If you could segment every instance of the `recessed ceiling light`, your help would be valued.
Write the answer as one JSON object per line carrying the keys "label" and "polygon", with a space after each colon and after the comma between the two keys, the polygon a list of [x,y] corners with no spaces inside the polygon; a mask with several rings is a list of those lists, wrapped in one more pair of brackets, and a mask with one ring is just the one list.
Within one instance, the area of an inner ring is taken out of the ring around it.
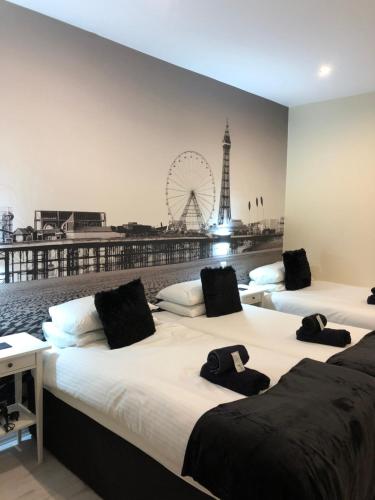
{"label": "recessed ceiling light", "polygon": [[329,76],[332,72],[332,67],[329,65],[323,65],[319,68],[318,75],[319,77],[324,78]]}

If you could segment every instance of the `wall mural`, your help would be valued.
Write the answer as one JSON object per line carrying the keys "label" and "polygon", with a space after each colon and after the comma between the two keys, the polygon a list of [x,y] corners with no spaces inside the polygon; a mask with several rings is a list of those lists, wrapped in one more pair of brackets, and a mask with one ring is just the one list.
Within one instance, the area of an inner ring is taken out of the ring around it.
{"label": "wall mural", "polygon": [[[0,334],[11,333],[25,329],[34,334],[40,334],[41,321],[47,318],[48,306],[122,283],[136,276],[145,276],[147,296],[151,299],[158,290],[169,283],[198,277],[200,268],[214,260],[216,265],[228,262],[242,272],[240,279],[246,280],[248,269],[243,260],[244,255],[257,251],[275,249],[276,253],[281,251],[284,220],[281,213],[279,218],[267,219],[267,201],[261,192],[255,199],[245,200],[249,221],[236,219],[231,207],[231,176],[236,176],[236,169],[231,167],[230,155],[232,143],[229,123],[227,119],[222,144],[222,162],[220,192],[216,192],[216,183],[210,163],[200,152],[187,150],[180,153],[166,170],[165,199],[168,223],[154,226],[138,221],[116,226],[112,225],[105,212],[58,210],[35,210],[34,219],[27,227],[15,227],[12,207],[2,208],[0,214],[0,284],[15,284],[10,296],[8,286],[0,287],[0,307],[2,308]],[[21,287],[24,282],[45,281],[52,278],[60,279],[51,286],[41,283],[31,288]],[[96,274],[112,271],[104,280]],[[146,268],[164,266],[152,272],[146,273]],[[140,186],[136,195],[142,197]]]}

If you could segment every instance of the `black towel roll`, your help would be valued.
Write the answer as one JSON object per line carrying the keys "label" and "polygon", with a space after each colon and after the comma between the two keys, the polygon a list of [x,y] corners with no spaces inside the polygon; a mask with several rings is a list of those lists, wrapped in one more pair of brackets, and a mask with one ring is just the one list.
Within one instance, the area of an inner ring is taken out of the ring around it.
{"label": "black towel roll", "polygon": [[327,323],[327,319],[323,314],[317,313],[314,314],[310,315],[302,319],[302,324],[306,331],[313,332],[318,332],[322,330],[318,320],[317,317],[318,315],[324,327]]}
{"label": "black towel roll", "polygon": [[259,392],[268,388],[270,384],[270,379],[264,374],[255,370],[247,368],[243,372],[239,372],[232,370],[215,375],[208,366],[207,362],[201,367],[200,376],[213,383],[229,389],[235,392],[237,392],[246,396],[250,396],[258,394]]}
{"label": "black towel roll", "polygon": [[245,346],[241,345],[235,345],[231,346],[215,349],[210,352],[207,357],[207,365],[211,372],[215,374],[223,373],[229,370],[235,369],[234,363],[232,355],[233,352],[238,352],[244,365],[249,361],[249,355]]}
{"label": "black towel roll", "polygon": [[371,288],[371,292],[374,296],[375,294],[375,287]]}
{"label": "black towel roll", "polygon": [[313,333],[301,327],[296,333],[297,339],[303,341],[322,344],[339,347],[345,347],[346,345],[351,343],[351,337],[350,333],[346,330],[342,329],[334,329],[326,328],[321,331]]}
{"label": "black towel roll", "polygon": [[[374,305],[375,305],[375,295],[370,295],[367,299],[367,304]],[[374,290],[373,288],[372,290]]]}

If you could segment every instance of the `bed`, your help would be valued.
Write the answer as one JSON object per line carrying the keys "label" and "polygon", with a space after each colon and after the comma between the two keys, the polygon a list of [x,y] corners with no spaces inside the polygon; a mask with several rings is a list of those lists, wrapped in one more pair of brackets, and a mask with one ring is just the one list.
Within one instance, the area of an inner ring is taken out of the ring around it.
{"label": "bed", "polygon": [[289,291],[287,290],[265,293],[263,303],[263,307],[283,312],[304,316],[318,312],[323,314],[327,317],[329,321],[345,325],[350,325],[371,330],[375,330],[375,306],[367,304],[366,300],[370,292],[368,288],[330,282],[313,280],[311,286],[295,291]]}
{"label": "bed", "polygon": [[[204,315],[193,318],[181,316],[165,311],[158,313],[158,318],[166,322],[176,322],[189,328],[204,332],[217,337],[227,338],[230,343],[243,343],[277,353],[294,357],[300,360],[307,357],[320,361],[325,361],[331,356],[340,351],[342,348],[296,341],[296,331],[301,325],[301,317],[296,315],[266,309],[251,305],[242,304],[243,311],[225,316],[209,318]],[[356,344],[368,331],[368,329],[353,327],[347,327],[351,334],[352,345]],[[342,328],[342,325],[329,322],[326,327],[335,328]]]}
{"label": "bed", "polygon": [[[342,349],[333,347],[302,343],[295,340],[295,331],[300,323],[300,317],[245,305],[242,312],[218,318],[186,318],[165,312],[157,313],[160,320],[155,335],[129,347],[111,351],[103,341],[78,348],[52,349],[45,352],[45,444],[58,458],[105,498],[120,498],[126,491],[130,498],[198,499],[213,495],[189,478],[180,479],[186,447],[193,428],[202,414],[220,404],[243,399],[241,395],[210,383],[199,377],[200,368],[211,349],[242,342],[249,350],[251,367],[267,374],[273,387],[282,376],[306,356],[322,362]],[[368,331],[351,327],[353,343],[359,341]]]}
{"label": "bed", "polygon": [[[92,419],[138,448],[176,475],[180,475],[187,442],[195,423],[204,412],[221,403],[241,399],[241,395],[210,383],[199,377],[199,371],[209,351],[215,348],[228,345],[228,339],[216,337],[168,321],[158,326],[154,336],[124,349],[110,351],[104,342],[97,342],[81,348],[54,349],[47,351],[44,360],[44,386],[49,393]],[[248,345],[251,355],[252,367],[265,372],[270,378],[273,386],[281,375],[295,365],[298,359],[292,356],[282,355],[253,346]],[[49,419],[47,414],[46,425]]]}

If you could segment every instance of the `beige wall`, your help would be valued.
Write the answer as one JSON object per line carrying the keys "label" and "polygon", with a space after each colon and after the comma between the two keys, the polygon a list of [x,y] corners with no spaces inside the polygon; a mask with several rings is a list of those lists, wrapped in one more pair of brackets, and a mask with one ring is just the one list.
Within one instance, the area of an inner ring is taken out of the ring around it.
{"label": "beige wall", "polygon": [[304,247],[308,253],[314,276],[318,278],[340,282],[375,286],[375,93],[292,108],[289,115],[288,161],[287,168],[285,249]]}
{"label": "beige wall", "polygon": [[265,200],[265,217],[280,217],[284,211],[287,135],[287,108],[129,49],[88,33],[12,5],[0,0],[0,206],[11,205],[15,214],[15,227],[32,225],[34,210],[95,210],[107,212],[107,223],[115,225],[133,221],[156,225],[167,222],[165,186],[168,169],[174,158],[184,150],[196,150],[206,157],[213,171],[218,195],[220,187],[222,158],[222,140],[227,116],[229,120],[232,142],[231,161],[232,217],[249,222],[248,201],[262,195]]}

